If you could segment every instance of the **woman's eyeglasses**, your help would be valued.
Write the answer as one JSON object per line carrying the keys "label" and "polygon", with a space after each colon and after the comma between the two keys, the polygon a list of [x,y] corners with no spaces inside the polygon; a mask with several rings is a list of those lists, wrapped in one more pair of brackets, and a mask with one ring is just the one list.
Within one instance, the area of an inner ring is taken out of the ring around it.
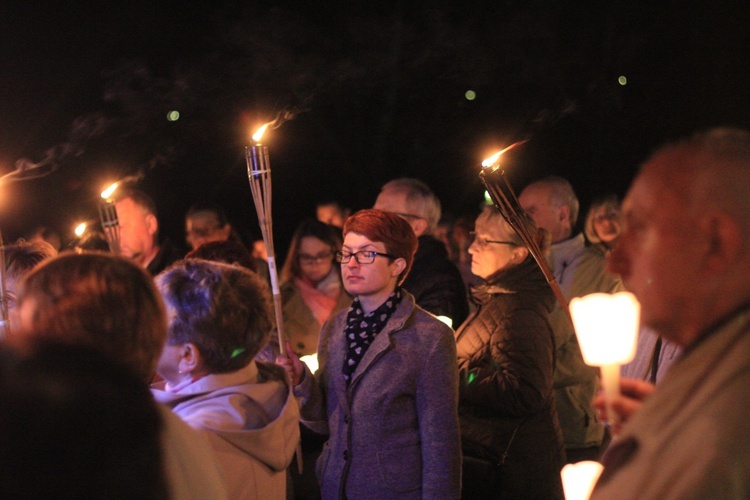
{"label": "woman's eyeglasses", "polygon": [[335,252],[335,259],[337,262],[345,264],[349,262],[353,257],[358,264],[372,264],[377,256],[381,256],[393,259],[397,258],[396,256],[381,252],[365,250],[362,250],[354,253],[343,251],[339,251]]}
{"label": "woman's eyeglasses", "polygon": [[470,234],[472,236],[473,240],[477,245],[481,249],[485,248],[487,244],[502,244],[514,246],[521,246],[516,243],[511,241],[490,240],[480,237],[475,231],[471,231]]}
{"label": "woman's eyeglasses", "polygon": [[330,262],[332,255],[330,251],[326,251],[315,255],[299,254],[298,257],[300,264],[305,265],[311,265],[318,264],[324,262]]}

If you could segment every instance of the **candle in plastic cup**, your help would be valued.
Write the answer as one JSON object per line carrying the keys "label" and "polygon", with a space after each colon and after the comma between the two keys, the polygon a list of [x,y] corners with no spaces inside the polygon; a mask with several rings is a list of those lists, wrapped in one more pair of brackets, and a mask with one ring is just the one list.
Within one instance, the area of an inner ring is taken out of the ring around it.
{"label": "candle in plastic cup", "polygon": [[612,423],[616,423],[616,416],[612,410],[611,403],[612,398],[619,393],[619,366],[631,361],[635,354],[640,314],[640,305],[634,295],[627,291],[614,294],[594,293],[570,301],[570,311],[584,361],[589,365],[601,367],[602,384],[607,405],[608,418]]}
{"label": "candle in plastic cup", "polygon": [[571,299],[570,310],[584,361],[591,366],[599,366],[629,363],[635,354],[640,313],[640,305],[634,295],[627,291],[614,294],[595,293]]}
{"label": "candle in plastic cup", "polygon": [[603,469],[603,464],[593,461],[583,461],[573,464],[569,464],[563,467],[561,474],[564,492],[566,500],[588,500],[599,477]]}

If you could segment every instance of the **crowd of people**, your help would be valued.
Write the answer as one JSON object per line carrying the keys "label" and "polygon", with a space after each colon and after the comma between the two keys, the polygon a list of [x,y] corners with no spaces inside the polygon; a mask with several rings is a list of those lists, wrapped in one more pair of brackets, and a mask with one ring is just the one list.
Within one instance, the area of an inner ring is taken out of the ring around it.
{"label": "crowd of people", "polygon": [[[406,178],[386,182],[371,207],[354,212],[331,200],[320,203],[315,218],[301,220],[280,272],[284,345],[279,345],[266,260],[242,242],[219,206],[196,205],[185,215],[187,255],[160,236],[157,207],[145,193],[126,186],[114,198],[119,225],[119,245],[110,253],[103,237],[60,251],[39,237],[5,246],[2,288],[4,338],[0,344],[0,494],[6,497],[276,498],[564,498],[560,469],[567,463],[594,460],[604,464],[591,498],[746,498],[750,491],[750,404],[744,382],[750,382],[750,132],[723,127],[664,145],[645,161],[623,200],[610,193],[596,199],[579,222],[580,205],[571,181],[555,175],[539,179],[519,191],[519,218],[545,257],[565,300],[558,300],[530,250],[495,206],[485,206],[470,220],[442,220],[440,201],[424,181]],[[640,301],[642,323],[634,361],[622,368],[621,392],[608,407],[598,393],[599,371],[585,363],[564,302],[593,292],[610,292],[630,290]]]}

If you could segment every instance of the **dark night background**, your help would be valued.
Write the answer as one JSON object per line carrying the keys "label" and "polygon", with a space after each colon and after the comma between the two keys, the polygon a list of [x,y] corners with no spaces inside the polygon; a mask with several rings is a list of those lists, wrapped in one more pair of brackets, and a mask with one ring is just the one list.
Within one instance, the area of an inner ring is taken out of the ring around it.
{"label": "dark night background", "polygon": [[[55,227],[70,242],[74,221],[96,218],[99,193],[107,184],[127,176],[139,176],[141,187],[157,200],[163,233],[182,244],[184,213],[193,202],[213,201],[223,205],[244,237],[260,236],[242,153],[252,131],[279,115],[290,119],[264,137],[272,158],[274,229],[280,257],[297,222],[314,214],[315,202],[334,198],[355,209],[371,206],[381,185],[394,177],[409,176],[423,178],[441,198],[444,211],[457,215],[475,211],[483,196],[478,174],[482,158],[524,137],[532,140],[508,156],[508,172],[517,191],[534,178],[553,173],[570,178],[585,206],[594,195],[612,191],[623,195],[640,162],[660,143],[716,124],[750,127],[750,2],[607,1],[595,2],[498,0],[493,2],[407,2],[390,4],[355,2],[196,2],[100,3],[85,7],[33,1],[0,2],[0,175],[12,171],[20,157],[58,167],[50,176],[0,187],[0,226],[6,241],[12,241],[37,224]],[[179,121],[166,120],[172,109],[180,112]],[[463,96],[469,89],[477,93],[472,102]]]}

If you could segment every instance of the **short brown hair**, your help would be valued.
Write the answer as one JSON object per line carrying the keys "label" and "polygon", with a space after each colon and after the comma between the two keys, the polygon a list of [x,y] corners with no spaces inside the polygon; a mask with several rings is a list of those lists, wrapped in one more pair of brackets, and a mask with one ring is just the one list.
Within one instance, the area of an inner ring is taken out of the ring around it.
{"label": "short brown hair", "polygon": [[17,280],[24,276],[42,262],[57,255],[57,252],[52,245],[44,241],[38,240],[32,242],[20,241],[12,245],[6,246],[4,250],[5,254],[5,263],[7,274]]}
{"label": "short brown hair", "polygon": [[166,324],[164,308],[150,276],[142,269],[127,259],[103,253],[92,252],[79,254],[67,253],[43,263],[27,276],[18,299],[19,311],[26,300],[34,301],[29,334],[35,337],[51,337],[67,343],[90,345],[132,367],[145,382],[151,380],[166,337]]}
{"label": "short brown hair", "polygon": [[168,329],[167,344],[172,345],[191,343],[196,345],[210,373],[223,373],[235,371],[247,365],[268,341],[272,325],[270,318],[270,299],[265,283],[254,273],[242,267],[198,259],[186,259],[176,263],[156,277],[156,284],[165,302],[168,314]]}
{"label": "short brown hair", "polygon": [[410,271],[418,244],[418,240],[412,228],[404,219],[393,213],[375,209],[365,209],[357,212],[347,219],[343,229],[344,236],[350,232],[361,234],[374,242],[383,242],[387,252],[397,258],[403,258],[407,265],[399,276],[398,283],[402,283]]}

